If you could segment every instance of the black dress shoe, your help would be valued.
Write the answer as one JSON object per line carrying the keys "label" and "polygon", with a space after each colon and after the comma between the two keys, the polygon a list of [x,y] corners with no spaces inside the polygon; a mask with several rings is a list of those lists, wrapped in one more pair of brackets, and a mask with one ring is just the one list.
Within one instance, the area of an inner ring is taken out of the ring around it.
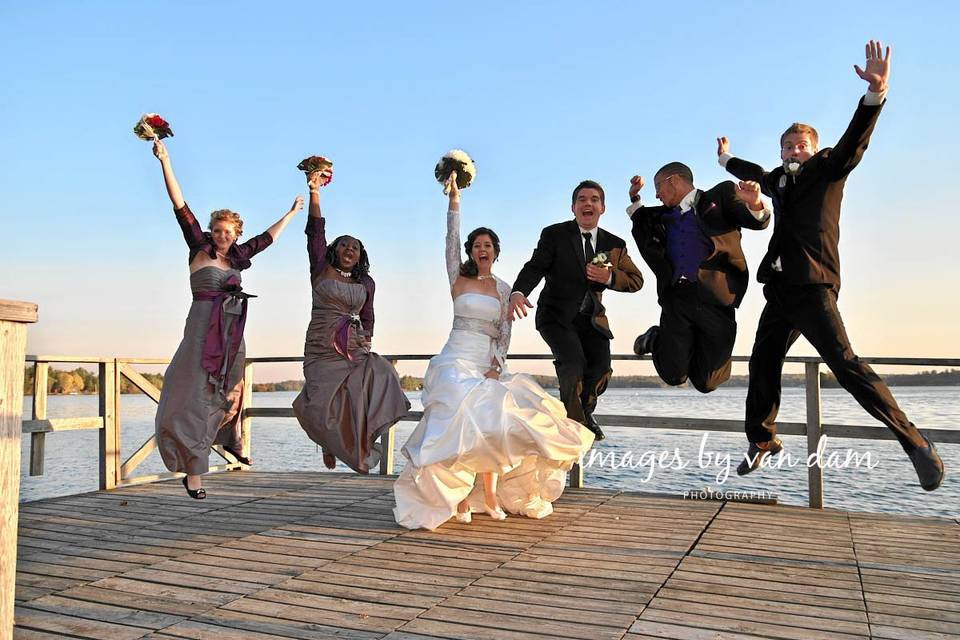
{"label": "black dress shoe", "polygon": [[634,353],[639,356],[652,353],[655,344],[659,329],[659,326],[652,326],[647,331],[636,338],[633,348]]}
{"label": "black dress shoe", "polygon": [[595,418],[591,414],[586,417],[586,423],[584,426],[589,430],[595,435],[595,441],[600,441],[605,439],[605,435]]}
{"label": "black dress shoe", "polygon": [[243,456],[237,451],[233,448],[226,445],[222,445],[222,447],[225,451],[229,453],[241,463],[248,466],[252,465],[252,460],[248,457]]}
{"label": "black dress shoe", "polygon": [[916,448],[908,454],[915,468],[922,488],[927,491],[932,491],[938,488],[941,484],[944,478],[945,472],[944,467],[935,447],[926,436],[922,436],[928,446],[924,448]]}
{"label": "black dress shoe", "polygon": [[742,476],[747,474],[757,469],[760,465],[763,459],[768,455],[775,455],[783,450],[783,446],[782,441],[775,437],[767,443],[767,448],[761,448],[758,443],[751,442],[747,454],[747,458],[740,463],[737,469],[737,475]]}

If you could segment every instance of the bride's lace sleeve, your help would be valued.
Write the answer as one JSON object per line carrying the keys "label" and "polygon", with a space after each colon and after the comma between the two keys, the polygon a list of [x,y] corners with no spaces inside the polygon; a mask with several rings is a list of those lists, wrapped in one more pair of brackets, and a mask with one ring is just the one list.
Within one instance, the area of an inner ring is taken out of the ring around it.
{"label": "bride's lace sleeve", "polygon": [[501,368],[502,373],[506,373],[506,360],[510,344],[512,324],[510,310],[510,302],[511,288],[509,284],[501,279],[497,278],[497,283],[498,291],[501,303],[501,315],[499,323],[499,337],[496,341],[495,352],[495,356]]}
{"label": "bride's lace sleeve", "polygon": [[452,210],[448,210],[447,215],[447,227],[445,256],[447,273],[450,287],[452,287],[460,272],[460,224],[459,211]]}

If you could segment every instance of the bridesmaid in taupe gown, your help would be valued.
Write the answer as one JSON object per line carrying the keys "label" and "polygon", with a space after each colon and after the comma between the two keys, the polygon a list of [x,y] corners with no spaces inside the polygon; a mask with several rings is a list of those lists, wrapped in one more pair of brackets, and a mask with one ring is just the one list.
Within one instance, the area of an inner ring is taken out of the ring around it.
{"label": "bridesmaid in taupe gown", "polygon": [[306,334],[304,367],[305,385],[293,404],[294,413],[308,437],[322,447],[324,464],[332,470],[338,458],[357,472],[366,473],[379,462],[381,453],[377,437],[405,415],[410,405],[400,386],[398,375],[392,365],[370,349],[374,326],[373,300],[375,285],[369,274],[368,256],[360,241],[350,236],[341,236],[326,245],[325,224],[319,204],[320,171],[307,176],[310,197],[306,230],[313,304],[311,320]]}
{"label": "bridesmaid in taupe gown", "polygon": [[251,461],[242,455],[239,430],[245,350],[243,335],[248,296],[240,288],[240,271],[250,267],[252,257],[272,244],[292,217],[303,207],[303,197],[297,197],[289,211],[265,232],[241,244],[235,242],[242,232],[243,223],[238,214],[227,209],[212,212],[208,233],[203,232],[183,198],[165,147],[158,139],[152,148],[161,165],[167,191],[189,250],[190,281],[193,299],[187,318],[182,341],[166,370],[155,422],[157,447],[169,471],[186,473],[183,483],[190,497],[201,500],[207,496],[202,484],[202,475],[208,471],[210,447],[216,443],[247,465]]}

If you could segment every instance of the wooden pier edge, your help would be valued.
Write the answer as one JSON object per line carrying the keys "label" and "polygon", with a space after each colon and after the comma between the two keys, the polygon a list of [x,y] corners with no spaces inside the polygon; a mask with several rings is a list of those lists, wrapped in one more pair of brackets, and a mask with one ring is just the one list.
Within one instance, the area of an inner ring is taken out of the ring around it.
{"label": "wooden pier edge", "polygon": [[27,329],[26,325],[37,321],[38,312],[36,303],[0,300],[0,639],[12,638],[13,626],[19,504],[21,425],[23,397],[24,371]]}

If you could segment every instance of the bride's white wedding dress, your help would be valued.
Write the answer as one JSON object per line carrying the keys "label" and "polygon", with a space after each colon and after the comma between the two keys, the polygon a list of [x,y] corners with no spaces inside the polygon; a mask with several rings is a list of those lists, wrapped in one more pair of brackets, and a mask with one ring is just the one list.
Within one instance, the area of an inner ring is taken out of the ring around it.
{"label": "bride's white wedding dress", "polygon": [[[404,527],[434,529],[455,515],[459,503],[469,496],[472,512],[483,512],[483,484],[476,481],[478,472],[500,473],[496,494],[504,511],[539,519],[552,513],[552,502],[563,493],[566,471],[592,446],[594,435],[579,423],[567,418],[563,403],[545,392],[529,374],[508,374],[505,359],[510,340],[509,285],[497,277],[498,298],[478,293],[463,293],[454,300],[454,325],[441,353],[431,359],[425,375],[422,399],[425,414],[401,450],[408,461],[394,486],[396,521]],[[449,211],[446,258],[449,281],[452,286],[460,271],[459,213]],[[484,377],[495,357],[503,369],[499,380]]]}

